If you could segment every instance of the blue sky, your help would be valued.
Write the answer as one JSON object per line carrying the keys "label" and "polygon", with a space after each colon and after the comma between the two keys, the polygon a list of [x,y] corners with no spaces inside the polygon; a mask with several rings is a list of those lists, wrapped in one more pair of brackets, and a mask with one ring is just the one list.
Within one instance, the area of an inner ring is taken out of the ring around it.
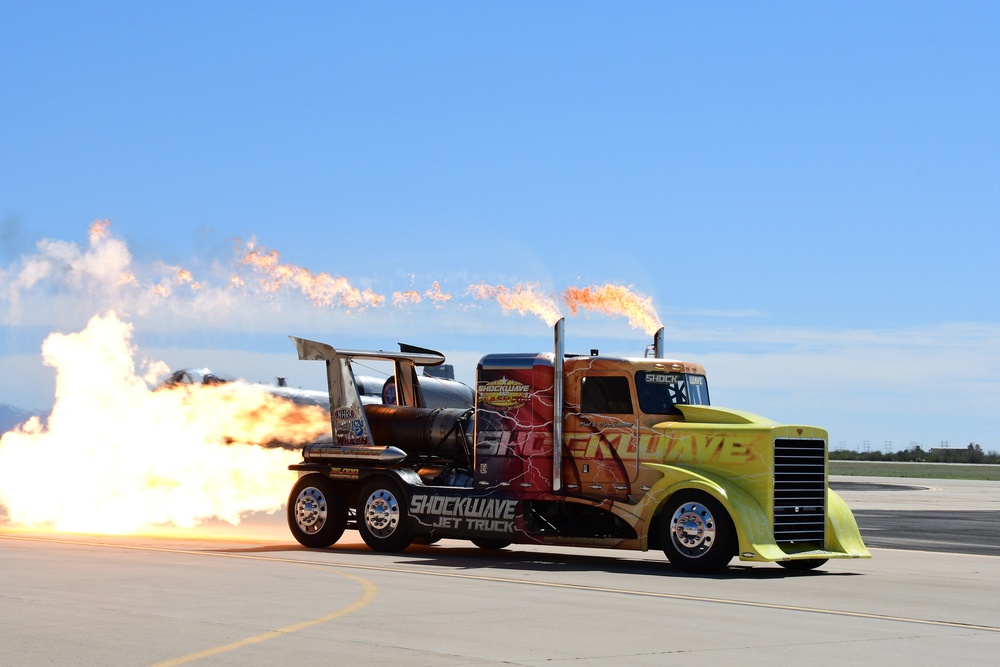
{"label": "blue sky", "polygon": [[[305,386],[322,386],[320,370],[296,361],[285,334],[307,335],[341,346],[388,348],[400,340],[444,350],[468,382],[480,355],[493,351],[548,350],[552,337],[545,323],[466,296],[467,285],[532,283],[555,298],[569,286],[621,284],[652,300],[667,330],[668,352],[707,365],[714,402],[829,429],[833,446],[977,444],[1000,451],[1000,319],[995,256],[1000,243],[1000,45],[995,37],[1000,7],[989,2],[771,3],[328,3],[5,3],[0,10],[0,249],[0,403],[40,409],[52,402],[53,372],[41,364],[39,346],[49,331],[80,331],[91,316],[113,307],[132,323],[140,353],[175,366],[208,365],[256,380],[282,374]],[[356,310],[312,305],[293,289],[267,295],[255,292],[210,307],[176,285],[168,304],[119,303],[98,270],[84,285],[56,272],[26,288],[25,267],[63,247],[88,255],[88,229],[94,220],[109,220],[108,235],[127,249],[128,267],[149,283],[180,266],[222,295],[247,241],[254,238],[288,264],[341,277],[381,295],[439,284],[454,300]],[[569,348],[640,354],[649,336],[620,320],[593,312],[567,321]]]}

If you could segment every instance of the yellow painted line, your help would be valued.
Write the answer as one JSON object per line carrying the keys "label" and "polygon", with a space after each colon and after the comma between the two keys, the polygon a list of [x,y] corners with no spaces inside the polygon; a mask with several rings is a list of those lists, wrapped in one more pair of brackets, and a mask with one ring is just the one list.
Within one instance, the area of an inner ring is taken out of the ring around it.
{"label": "yellow painted line", "polygon": [[[155,664],[151,667],[172,667],[193,662],[290,634],[345,616],[357,611],[371,603],[377,595],[378,590],[376,586],[366,579],[343,572],[337,572],[338,576],[343,576],[360,584],[363,588],[363,592],[360,598],[350,605],[325,615],[273,630],[230,643]],[[271,560],[262,557],[258,560]]]}
{"label": "yellow painted line", "polygon": [[[378,591],[377,586],[365,578],[345,572],[332,572],[337,575],[354,581],[362,587],[362,594],[356,601],[345,607],[321,616],[249,637],[233,642],[155,664],[150,667],[173,667],[186,664],[290,634],[351,614],[365,607],[377,597]],[[24,536],[0,535],[0,538],[78,546],[92,546],[188,555],[240,557],[254,560],[296,565],[331,572],[330,568],[319,567],[314,562],[291,559],[258,557],[248,555],[147,546],[114,544],[76,540],[54,539]]]}
{"label": "yellow painted line", "polygon": [[0,539],[5,538],[88,546],[155,551],[171,553],[259,560],[325,568],[350,569],[380,572],[411,574],[487,582],[604,593],[673,600],[719,604],[783,611],[788,611],[942,627],[1000,633],[1000,627],[931,619],[925,619],[861,612],[702,596],[615,588],[578,584],[538,581],[464,573],[444,572],[433,570],[296,559],[249,554],[126,545],[93,542],[0,535]]}
{"label": "yellow painted line", "polygon": [[936,626],[992,632],[1000,632],[1000,627],[929,619],[922,619],[844,610],[829,609],[721,598],[604,587],[588,585],[528,580],[461,573],[441,572],[391,567],[319,562],[310,561],[326,567],[338,567],[397,573],[417,574],[462,579],[584,591],[609,593],[643,597],[699,602],[808,613]]}

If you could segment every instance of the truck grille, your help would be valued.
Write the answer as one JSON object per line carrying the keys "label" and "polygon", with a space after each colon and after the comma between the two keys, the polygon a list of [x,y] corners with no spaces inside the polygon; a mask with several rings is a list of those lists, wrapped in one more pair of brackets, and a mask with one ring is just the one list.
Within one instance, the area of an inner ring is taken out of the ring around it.
{"label": "truck grille", "polygon": [[811,544],[823,549],[825,542],[826,489],[825,452],[825,440],[778,438],[774,442],[775,477],[774,482],[774,536],[776,544]]}

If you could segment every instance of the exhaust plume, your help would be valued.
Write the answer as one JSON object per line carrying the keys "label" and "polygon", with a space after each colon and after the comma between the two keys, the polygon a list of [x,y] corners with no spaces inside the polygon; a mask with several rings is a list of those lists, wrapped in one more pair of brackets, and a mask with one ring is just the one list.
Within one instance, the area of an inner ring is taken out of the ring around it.
{"label": "exhaust plume", "polygon": [[44,363],[56,369],[56,402],[46,425],[37,416],[0,438],[0,504],[6,507],[11,523],[71,532],[129,533],[168,524],[186,528],[213,516],[236,525],[244,513],[280,509],[295,476],[286,466],[301,459],[298,451],[258,446],[277,442],[298,443],[309,441],[329,431],[329,415],[317,406],[303,407],[271,394],[263,386],[238,383],[151,389],[147,381],[151,371],[162,370],[161,364],[147,364],[147,380],[136,373],[130,326],[112,314],[92,318],[84,332],[49,335],[43,346]]}
{"label": "exhaust plume", "polygon": [[393,305],[399,307],[409,304],[416,304],[428,299],[436,303],[438,308],[448,301],[452,300],[452,295],[442,292],[439,281],[434,281],[431,287],[422,294],[418,290],[397,291],[393,293],[392,302]]}
{"label": "exhaust plume", "polygon": [[385,304],[385,296],[377,294],[369,289],[360,290],[352,286],[346,278],[332,276],[327,273],[315,274],[306,269],[290,264],[281,264],[279,253],[274,250],[258,249],[255,240],[247,242],[247,252],[242,259],[242,263],[252,267],[266,276],[260,283],[266,291],[273,293],[289,286],[297,289],[307,296],[314,305],[322,307],[341,306],[350,309],[362,310],[368,307],[377,307]]}
{"label": "exhaust plume", "polygon": [[[43,346],[43,362],[56,370],[55,405],[47,421],[36,417],[0,438],[0,502],[12,523],[70,531],[125,533],[168,524],[186,528],[213,516],[236,524],[243,513],[279,509],[295,477],[286,467],[300,458],[299,452],[281,447],[312,441],[330,429],[328,413],[319,407],[301,407],[257,385],[233,383],[155,388],[154,376],[166,367],[154,362],[137,371],[131,321],[172,333],[216,327],[240,331],[262,326],[261,314],[278,312],[283,303],[261,311],[262,296],[301,294],[316,308],[375,309],[386,304],[386,297],[370,289],[358,289],[347,279],[282,262],[278,252],[258,246],[255,240],[237,246],[231,256],[185,267],[158,261],[135,263],[126,243],[113,235],[107,219],[91,223],[85,244],[46,239],[37,242],[35,252],[0,270],[0,303],[7,303],[0,320],[4,325],[60,327],[79,333],[49,335]],[[426,289],[416,288],[412,283],[406,290],[391,292],[394,306],[407,307],[429,302],[436,308],[465,308],[470,298],[496,301],[505,313],[535,314],[551,327],[561,316],[562,301],[574,316],[581,309],[628,317],[629,324],[652,334],[661,326],[651,300],[616,285],[566,288],[560,300],[539,290],[538,282],[505,285],[472,284],[459,299],[443,291],[438,280]],[[297,298],[265,327],[295,327],[309,320]]]}
{"label": "exhaust plume", "polygon": [[574,317],[580,309],[602,312],[613,317],[626,316],[630,325],[643,330],[650,335],[654,334],[662,325],[653,305],[651,297],[643,297],[622,286],[608,284],[603,286],[591,286],[586,288],[570,287],[564,291],[563,298]]}
{"label": "exhaust plume", "polygon": [[529,312],[539,316],[550,328],[561,316],[558,306],[554,300],[547,295],[537,293],[538,283],[518,284],[511,288],[507,288],[503,285],[493,286],[482,283],[468,286],[468,292],[478,299],[486,300],[495,299],[501,307],[505,316],[512,310],[516,310],[522,315]]}

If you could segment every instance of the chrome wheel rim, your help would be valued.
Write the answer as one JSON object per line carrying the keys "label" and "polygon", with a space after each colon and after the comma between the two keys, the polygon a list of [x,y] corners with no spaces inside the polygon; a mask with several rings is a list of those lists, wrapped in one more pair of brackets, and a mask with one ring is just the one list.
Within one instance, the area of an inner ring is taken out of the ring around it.
{"label": "chrome wheel rim", "polygon": [[670,529],[671,539],[674,545],[679,552],[690,558],[698,558],[708,553],[716,539],[716,523],[712,514],[706,506],[697,502],[689,502],[680,506],[672,516]]}
{"label": "chrome wheel rim", "polygon": [[394,532],[399,522],[400,512],[398,502],[392,493],[384,489],[378,489],[371,494],[365,503],[364,516],[365,523],[371,534],[377,537],[387,537]]}
{"label": "chrome wheel rim", "polygon": [[308,534],[318,533],[326,523],[328,516],[328,505],[325,497],[321,491],[314,487],[307,487],[300,492],[296,499],[294,507],[294,514],[297,525],[302,532]]}

